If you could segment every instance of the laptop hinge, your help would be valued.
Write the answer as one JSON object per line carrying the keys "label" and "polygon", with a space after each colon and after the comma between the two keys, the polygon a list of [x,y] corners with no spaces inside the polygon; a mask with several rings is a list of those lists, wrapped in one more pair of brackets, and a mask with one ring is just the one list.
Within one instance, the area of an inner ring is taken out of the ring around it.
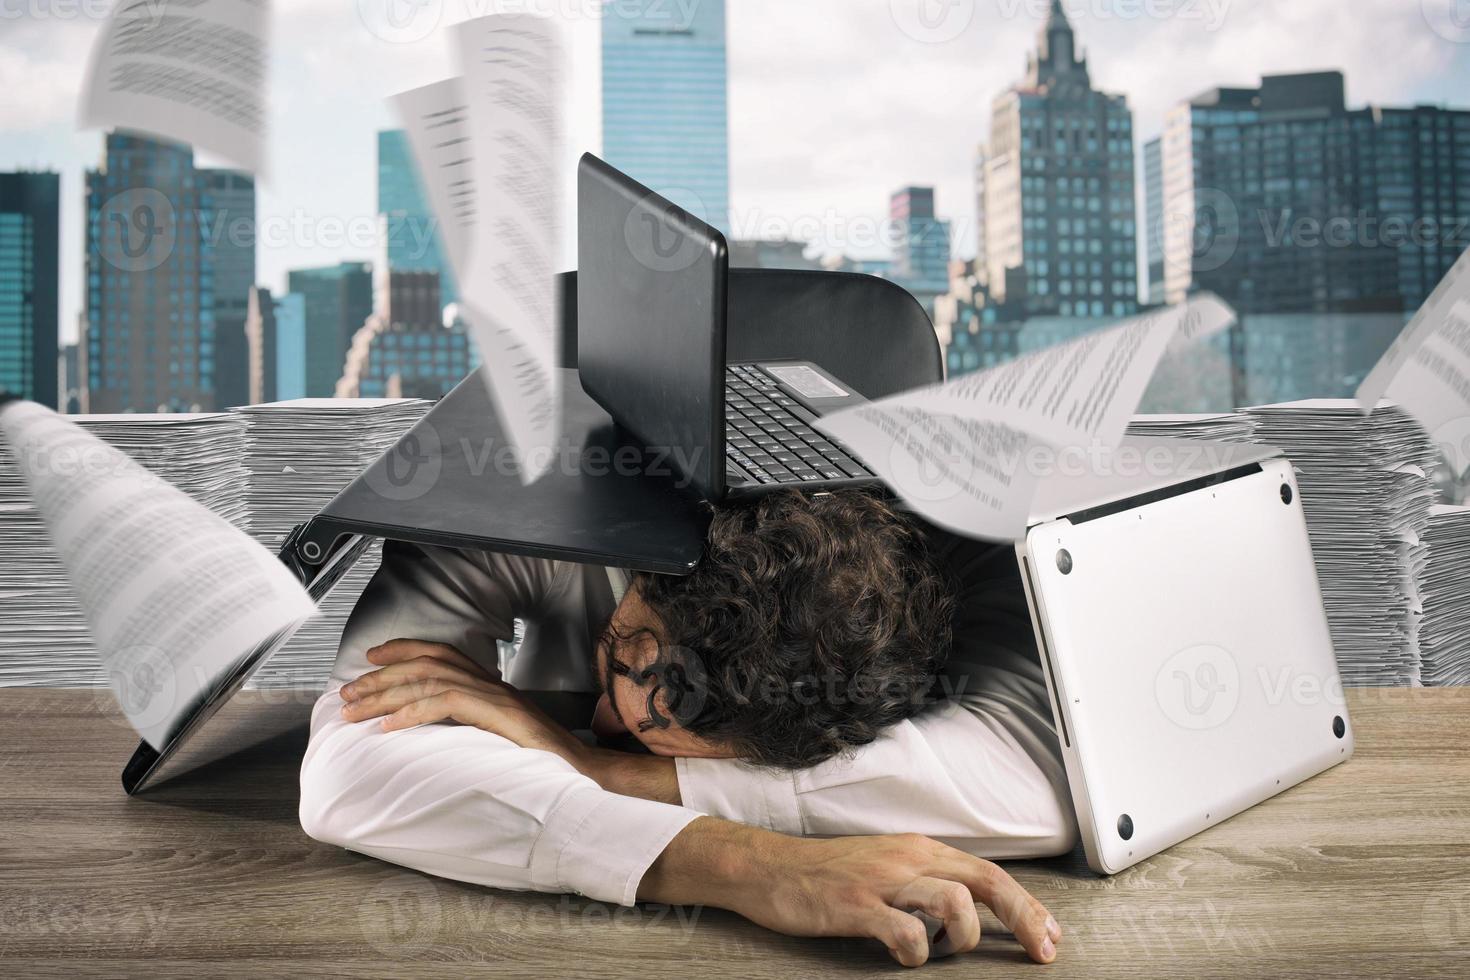
{"label": "laptop hinge", "polygon": [[1211,486],[1217,485],[1263,471],[1261,462],[1251,463],[1184,481],[1161,488],[1067,514],[1065,518],[1075,525],[1090,521]]}

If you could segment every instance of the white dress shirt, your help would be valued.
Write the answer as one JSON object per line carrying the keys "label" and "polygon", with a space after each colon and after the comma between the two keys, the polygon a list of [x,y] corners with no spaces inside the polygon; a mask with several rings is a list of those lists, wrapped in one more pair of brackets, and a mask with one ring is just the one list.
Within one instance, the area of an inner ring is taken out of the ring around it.
{"label": "white dress shirt", "polygon": [[681,807],[611,794],[552,752],[525,748],[477,728],[445,722],[385,733],[376,719],[350,723],[341,717],[340,686],[374,669],[365,651],[392,638],[412,638],[451,644],[489,670],[497,669],[497,640],[510,640],[515,619],[524,624],[525,638],[505,677],[523,690],[595,691],[592,650],[615,605],[622,578],[598,566],[388,542],[381,567],[348,621],[329,687],[315,706],[301,776],[300,820],[309,836],[431,874],[500,888],[578,893],[603,901],[632,905],[643,874],[676,834],[701,813],[801,836],[919,832],[988,858],[1065,854],[1076,842],[1076,825],[1012,549],[941,536],[937,548],[962,585],[947,679],[952,697],[847,754],[801,771],[766,770],[735,760],[677,759]]}

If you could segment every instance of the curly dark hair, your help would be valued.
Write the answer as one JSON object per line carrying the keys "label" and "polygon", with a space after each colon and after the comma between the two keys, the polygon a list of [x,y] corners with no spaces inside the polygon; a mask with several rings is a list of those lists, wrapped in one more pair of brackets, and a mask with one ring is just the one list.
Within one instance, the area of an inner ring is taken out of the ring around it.
{"label": "curly dark hair", "polygon": [[757,764],[791,769],[808,767],[875,739],[883,729],[918,712],[928,703],[950,650],[954,601],[951,587],[931,558],[923,532],[880,497],[857,489],[810,496],[791,489],[715,510],[704,558],[689,576],[635,574],[632,585],[658,620],[659,665],[644,676],[656,680],[668,710],[690,733],[731,746],[738,755]]}

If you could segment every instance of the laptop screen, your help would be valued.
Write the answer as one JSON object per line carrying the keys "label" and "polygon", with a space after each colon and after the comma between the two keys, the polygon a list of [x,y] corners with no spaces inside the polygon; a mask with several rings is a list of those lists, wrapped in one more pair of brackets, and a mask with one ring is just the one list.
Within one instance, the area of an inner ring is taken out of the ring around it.
{"label": "laptop screen", "polygon": [[679,472],[708,500],[719,500],[725,493],[724,401],[727,247],[721,232],[591,154],[583,154],[578,173],[578,365],[582,386],[635,440]]}

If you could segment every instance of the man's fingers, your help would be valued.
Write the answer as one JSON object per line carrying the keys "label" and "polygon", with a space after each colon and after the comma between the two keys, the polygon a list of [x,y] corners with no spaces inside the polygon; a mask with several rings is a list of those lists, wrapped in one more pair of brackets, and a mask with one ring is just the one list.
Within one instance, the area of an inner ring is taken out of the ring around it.
{"label": "man's fingers", "polygon": [[378,665],[385,665],[425,657],[443,661],[473,673],[486,674],[486,670],[451,645],[435,642],[403,638],[397,638],[367,650],[366,657],[369,662]]}
{"label": "man's fingers", "polygon": [[917,916],[893,907],[885,907],[875,910],[867,925],[867,933],[886,946],[891,956],[903,966],[914,967],[923,965],[929,957],[929,948],[927,930],[924,924]]}
{"label": "man's fingers", "polygon": [[359,700],[371,694],[414,681],[423,681],[436,678],[488,691],[495,690],[497,683],[482,672],[466,670],[451,662],[428,657],[420,657],[394,663],[363,675],[343,687],[340,693],[345,701]]}
{"label": "man's fingers", "polygon": [[452,687],[439,693],[409,702],[385,718],[382,723],[385,730],[392,731],[448,720],[475,727],[505,737],[496,720],[497,708],[478,697],[474,693]]}
{"label": "man's fingers", "polygon": [[430,679],[410,681],[344,704],[343,716],[349,720],[360,721],[385,715],[391,715],[408,705],[453,691],[468,695],[472,690],[444,679],[430,678]]}
{"label": "man's fingers", "polygon": [[891,904],[902,911],[917,910],[940,922],[943,928],[935,936],[929,952],[931,959],[957,952],[967,952],[975,948],[981,938],[981,924],[972,894],[966,886],[956,881],[920,876],[899,892]]}
{"label": "man's fingers", "polygon": [[946,848],[944,854],[929,873],[933,876],[960,882],[968,888],[976,900],[984,903],[1011,932],[1035,961],[1045,963],[1056,959],[1056,941],[1060,938],[1060,929],[1046,908],[999,866],[952,848]]}

